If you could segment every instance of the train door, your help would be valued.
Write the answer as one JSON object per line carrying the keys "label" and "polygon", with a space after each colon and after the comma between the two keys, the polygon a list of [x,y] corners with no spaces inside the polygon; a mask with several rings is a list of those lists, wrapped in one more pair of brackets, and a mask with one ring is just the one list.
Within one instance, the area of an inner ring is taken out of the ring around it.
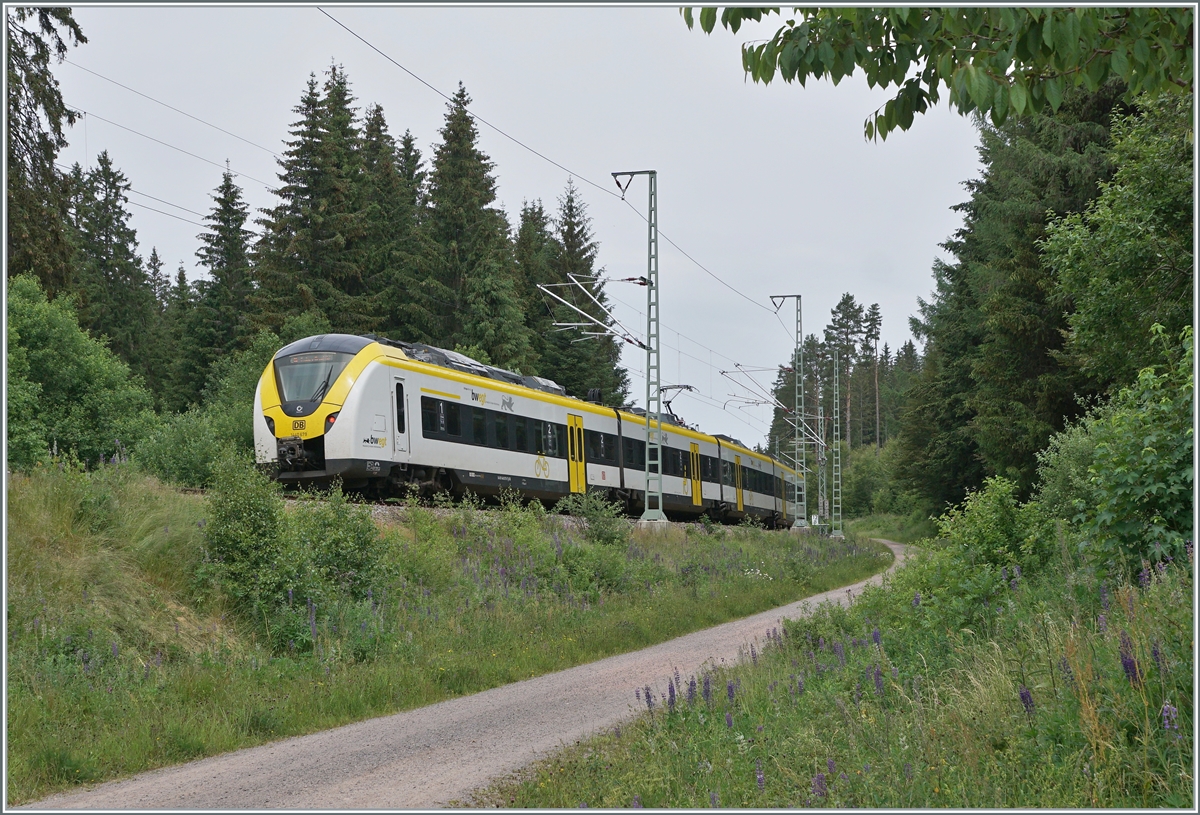
{"label": "train door", "polygon": [[393,413],[395,418],[394,453],[408,454],[408,424],[406,420],[407,407],[404,383],[404,379],[400,377],[394,377],[394,409]]}
{"label": "train door", "polygon": [[740,462],[740,456],[734,456],[734,470],[737,505],[737,511],[744,512],[742,468]]}
{"label": "train door", "polygon": [[583,416],[568,413],[568,461],[570,492],[575,493],[581,493],[586,491],[586,465],[584,453]]}
{"label": "train door", "polygon": [[697,507],[702,505],[702,495],[700,465],[700,456],[698,444],[693,442],[690,446],[691,451],[690,456],[690,465],[692,504]]}

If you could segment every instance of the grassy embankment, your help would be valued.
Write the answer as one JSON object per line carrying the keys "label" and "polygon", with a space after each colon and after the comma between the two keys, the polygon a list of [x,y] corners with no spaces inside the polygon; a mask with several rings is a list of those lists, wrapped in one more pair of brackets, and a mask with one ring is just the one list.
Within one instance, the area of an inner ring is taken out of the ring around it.
{"label": "grassy embankment", "polygon": [[788,623],[785,637],[749,662],[684,680],[671,705],[667,678],[650,677],[654,708],[632,724],[563,752],[488,790],[475,803],[523,807],[977,807],[1193,807],[1193,579],[1191,558],[1143,570],[1134,581],[1100,582],[1063,547],[1062,559],[1032,578],[990,567],[965,567],[961,553],[929,544],[880,587],[866,590],[850,611],[824,606],[811,618]]}
{"label": "grassy embankment", "polygon": [[[125,465],[87,474],[50,467],[10,478],[8,498],[8,804],[19,804],[63,789],[430,703],[634,649],[852,582],[885,568],[892,556],[872,544],[810,539],[798,548],[795,537],[753,528],[677,528],[653,538],[617,532],[618,544],[597,544],[535,506],[482,513],[462,508],[442,518],[421,508],[408,509],[405,521],[381,526],[377,583],[355,597],[326,595],[309,613],[302,592],[280,599],[269,618],[249,619],[206,554],[217,525],[210,498],[177,492]],[[291,545],[303,547],[329,519],[361,521],[367,509],[343,505],[331,515],[311,501],[289,510]],[[299,621],[297,630],[279,631],[288,620]]]}

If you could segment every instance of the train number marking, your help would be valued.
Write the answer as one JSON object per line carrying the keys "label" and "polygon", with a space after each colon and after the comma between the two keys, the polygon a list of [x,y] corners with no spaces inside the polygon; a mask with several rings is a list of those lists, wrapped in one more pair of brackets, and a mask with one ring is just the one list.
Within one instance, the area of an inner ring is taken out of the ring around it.
{"label": "train number marking", "polygon": [[306,420],[293,420],[292,425],[292,430],[306,430]]}

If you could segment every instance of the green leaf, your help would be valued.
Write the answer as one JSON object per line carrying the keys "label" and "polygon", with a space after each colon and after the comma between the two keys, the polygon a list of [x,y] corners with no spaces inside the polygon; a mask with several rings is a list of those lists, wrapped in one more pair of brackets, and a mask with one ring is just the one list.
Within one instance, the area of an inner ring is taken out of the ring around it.
{"label": "green leaf", "polygon": [[1053,50],[1054,46],[1054,39],[1053,35],[1054,23],[1054,14],[1053,10],[1048,10],[1045,18],[1042,24],[1042,41],[1045,45],[1047,49]]}
{"label": "green leaf", "polygon": [[968,76],[968,90],[972,100],[979,108],[986,110],[990,104],[992,93],[992,82],[986,71],[972,64]]}
{"label": "green leaf", "polygon": [[1052,76],[1043,83],[1046,98],[1051,106],[1052,111],[1056,112],[1061,104],[1062,100],[1062,76]]}
{"label": "green leaf", "polygon": [[1133,53],[1136,67],[1140,69],[1148,63],[1150,58],[1150,52],[1149,45],[1145,38],[1139,38],[1134,42]]}
{"label": "green leaf", "polygon": [[716,16],[717,9],[714,7],[706,7],[701,9],[700,16],[700,23],[702,30],[706,33],[711,34],[715,26],[717,17]]}
{"label": "green leaf", "polygon": [[1028,99],[1026,90],[1023,83],[1023,78],[1017,77],[1009,91],[1009,99],[1014,113],[1018,116],[1023,116]]}
{"label": "green leaf", "polygon": [[1130,67],[1127,53],[1124,48],[1118,47],[1113,53],[1110,58],[1110,69],[1127,83],[1130,75]]}

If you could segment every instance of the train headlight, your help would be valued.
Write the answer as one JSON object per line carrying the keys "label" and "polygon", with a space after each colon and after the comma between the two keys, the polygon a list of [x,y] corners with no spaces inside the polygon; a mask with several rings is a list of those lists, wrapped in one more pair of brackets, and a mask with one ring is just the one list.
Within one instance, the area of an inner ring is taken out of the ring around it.
{"label": "train headlight", "polygon": [[274,435],[275,431],[275,424],[273,419],[268,416],[264,416],[265,421],[268,427],[270,432]]}
{"label": "train headlight", "polygon": [[328,415],[325,420],[324,427],[324,432],[328,433],[335,423],[339,412],[335,412]]}

